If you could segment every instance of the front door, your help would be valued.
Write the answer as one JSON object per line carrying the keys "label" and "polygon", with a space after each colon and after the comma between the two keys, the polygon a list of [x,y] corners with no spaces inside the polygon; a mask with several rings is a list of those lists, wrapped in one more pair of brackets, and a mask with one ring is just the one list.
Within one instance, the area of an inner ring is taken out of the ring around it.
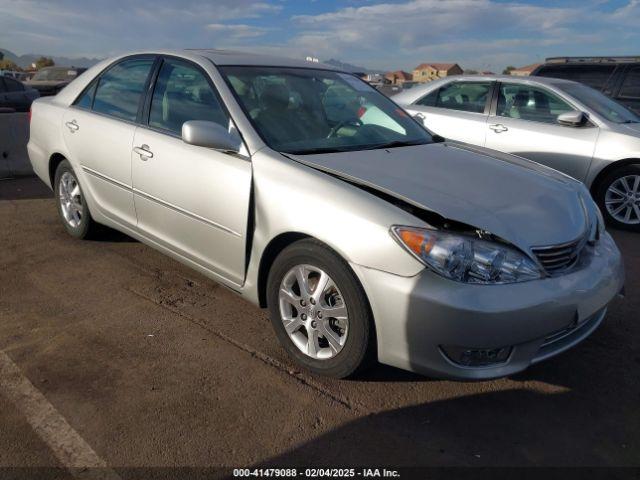
{"label": "front door", "polygon": [[168,58],[163,61],[153,90],[147,118],[136,132],[131,156],[135,206],[138,218],[138,228],[145,235],[239,286],[244,280],[248,215],[252,173],[251,162],[246,158],[184,143],[181,138],[182,123],[191,120],[204,120],[216,122],[229,129],[230,120],[213,85],[205,72],[189,62]]}
{"label": "front door", "polygon": [[421,118],[425,126],[431,131],[447,139],[482,146],[485,142],[488,109],[493,83],[488,81],[480,82],[455,81],[445,85],[423,97],[409,107],[409,111]]}
{"label": "front door", "polygon": [[546,89],[523,84],[500,83],[496,109],[489,118],[486,127],[486,147],[524,157],[563,172],[579,180],[584,181],[592,159],[598,135],[598,128],[589,123],[579,127],[564,126],[557,123],[557,115],[576,109],[559,97]]}
{"label": "front door", "polygon": [[74,161],[80,164],[85,182],[84,188],[88,188],[97,202],[97,206],[104,215],[119,223],[133,228],[136,224],[136,216],[133,199],[131,171],[131,154],[139,106],[147,79],[154,61],[154,57],[141,57],[125,60],[113,66],[92,83],[64,115],[62,130],[67,147]]}

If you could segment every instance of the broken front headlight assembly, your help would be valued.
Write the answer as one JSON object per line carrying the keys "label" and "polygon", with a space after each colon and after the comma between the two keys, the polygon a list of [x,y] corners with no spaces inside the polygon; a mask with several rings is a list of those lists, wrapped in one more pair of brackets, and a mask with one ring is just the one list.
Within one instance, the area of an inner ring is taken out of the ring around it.
{"label": "broken front headlight assembly", "polygon": [[415,227],[393,226],[390,231],[402,246],[433,271],[447,278],[461,282],[479,284],[501,284],[522,282],[541,278],[543,274],[535,262],[518,250],[505,244],[456,233]]}

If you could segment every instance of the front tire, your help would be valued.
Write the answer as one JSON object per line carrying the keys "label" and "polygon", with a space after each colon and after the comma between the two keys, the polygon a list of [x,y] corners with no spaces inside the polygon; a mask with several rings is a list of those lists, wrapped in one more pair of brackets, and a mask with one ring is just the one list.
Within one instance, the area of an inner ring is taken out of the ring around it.
{"label": "front tire", "polygon": [[616,169],[605,177],[600,183],[595,193],[595,198],[607,223],[612,226],[621,229],[640,232],[640,165],[631,164]]}
{"label": "front tire", "polygon": [[58,212],[64,226],[69,234],[76,238],[85,239],[92,237],[96,233],[97,225],[91,215],[78,179],[71,165],[67,160],[63,160],[58,166],[55,173],[54,182],[54,191]]}
{"label": "front tire", "polygon": [[267,282],[267,299],[271,320],[280,343],[294,360],[307,369],[315,373],[336,378],[350,377],[370,366],[375,356],[375,335],[372,316],[366,296],[360,284],[348,265],[343,259],[325,245],[315,240],[305,239],[294,243],[282,251],[272,265]]}

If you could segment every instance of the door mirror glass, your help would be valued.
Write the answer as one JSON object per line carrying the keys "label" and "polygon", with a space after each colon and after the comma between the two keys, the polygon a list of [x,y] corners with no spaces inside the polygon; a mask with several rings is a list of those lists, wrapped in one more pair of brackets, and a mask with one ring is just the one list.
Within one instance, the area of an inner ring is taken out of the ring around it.
{"label": "door mirror glass", "polygon": [[234,132],[230,132],[219,124],[211,121],[193,120],[185,122],[182,126],[182,138],[185,143],[197,146],[236,153],[240,152],[241,144],[241,138]]}
{"label": "door mirror glass", "polygon": [[575,127],[583,125],[585,122],[586,118],[584,113],[579,111],[571,110],[573,111],[565,112],[557,116],[557,122],[562,125]]}

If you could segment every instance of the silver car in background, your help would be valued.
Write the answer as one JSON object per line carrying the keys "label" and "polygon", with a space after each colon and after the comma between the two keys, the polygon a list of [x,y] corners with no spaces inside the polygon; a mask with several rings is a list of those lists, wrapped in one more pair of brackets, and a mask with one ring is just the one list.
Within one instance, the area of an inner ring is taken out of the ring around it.
{"label": "silver car in background", "polygon": [[401,108],[355,76],[320,64],[212,50],[142,52],[113,58],[98,64],[55,96],[34,102],[28,148],[34,171],[53,189],[62,225],[77,239],[100,234],[97,223],[113,227],[165,253],[226,286],[257,305],[268,308],[277,337],[294,360],[314,372],[337,377],[351,376],[373,360],[443,378],[484,379],[508,375],[578,344],[600,325],[611,300],[622,290],[624,276],[620,255],[585,187],[574,179],[529,161],[487,150],[439,142]]}
{"label": "silver car in background", "polygon": [[396,95],[392,99],[411,113],[418,116],[431,131],[448,139],[485,147],[521,156],[561,171],[585,183],[611,226],[640,232],[640,118],[630,110],[593,89],[572,81],[540,77],[528,77],[469,75],[441,79]]}

